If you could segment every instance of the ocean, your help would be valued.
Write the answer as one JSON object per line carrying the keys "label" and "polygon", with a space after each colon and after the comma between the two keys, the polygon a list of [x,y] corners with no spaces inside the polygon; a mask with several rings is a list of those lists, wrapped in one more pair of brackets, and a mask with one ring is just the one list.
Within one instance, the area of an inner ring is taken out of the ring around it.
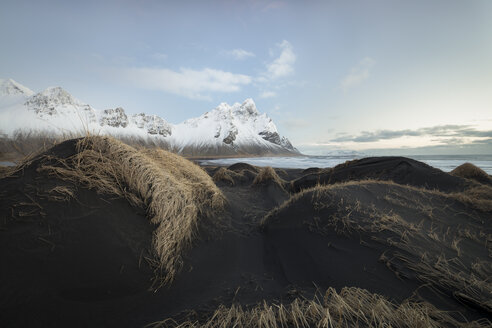
{"label": "ocean", "polygon": [[[364,157],[369,157],[370,155],[359,156],[349,155],[334,155],[330,156],[308,156],[286,157],[262,157],[240,158],[228,158],[208,160],[199,160],[200,164],[207,165],[230,165],[239,162],[243,162],[258,166],[269,166],[281,168],[297,168],[304,169],[312,167],[317,167],[321,168],[332,167],[346,161]],[[467,162],[471,163],[479,167],[492,176],[492,155],[407,155],[407,157],[420,161],[446,172],[450,172],[455,168],[460,165]]]}

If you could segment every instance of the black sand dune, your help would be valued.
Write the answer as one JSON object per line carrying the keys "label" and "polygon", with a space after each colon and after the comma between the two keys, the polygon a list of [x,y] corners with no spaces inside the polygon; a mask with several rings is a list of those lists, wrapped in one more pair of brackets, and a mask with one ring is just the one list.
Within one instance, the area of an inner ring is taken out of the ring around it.
{"label": "black sand dune", "polygon": [[[196,167],[165,153],[140,152],[111,140],[95,138],[81,148],[78,140],[64,142],[0,180],[0,326],[11,327],[45,326],[106,327],[140,327],[154,323],[159,326],[260,327],[339,327],[388,325],[405,327],[452,326],[486,327],[491,325],[492,227],[490,223],[492,208],[488,186],[438,171],[421,163],[402,158],[369,159],[333,169],[340,184],[326,177],[327,170],[314,171],[261,169],[245,164],[236,164],[227,168],[205,167],[210,177]],[[326,185],[296,193],[291,190],[307,189],[312,180]]]}
{"label": "black sand dune", "polygon": [[473,180],[482,184],[492,185],[492,177],[485,172],[481,169],[470,163],[464,163],[453,170],[450,174],[456,176],[468,179]]}
{"label": "black sand dune", "polygon": [[[278,260],[276,265],[286,280],[300,284],[315,280],[320,285],[341,288],[347,285],[358,286],[383,295],[390,295],[400,301],[412,296],[417,290],[420,295],[434,304],[451,311],[463,311],[461,301],[467,300],[477,316],[490,314],[492,293],[488,281],[490,277],[490,247],[487,240],[490,236],[490,212],[470,211],[468,206],[447,195],[386,182],[369,181],[334,185],[304,192],[268,215],[265,219],[263,225],[270,249]],[[444,299],[435,295],[435,290],[448,297]],[[419,287],[423,281],[429,284],[425,287]],[[302,268],[310,268],[308,275]],[[346,256],[352,256],[348,262]]]}
{"label": "black sand dune", "polygon": [[371,157],[350,161],[336,166],[332,168],[311,172],[310,169],[305,170],[306,175],[292,183],[292,188],[295,192],[316,186],[318,184],[332,184],[346,181],[372,179],[393,181],[400,184],[405,184],[428,189],[436,189],[447,192],[456,191],[462,191],[466,186],[468,182],[462,178],[457,176],[453,176],[419,161],[403,157]]}
{"label": "black sand dune", "polygon": [[227,169],[234,172],[239,173],[245,170],[248,171],[255,173],[257,173],[259,172],[259,168],[249,164],[240,162],[241,163],[236,163],[229,166]]}

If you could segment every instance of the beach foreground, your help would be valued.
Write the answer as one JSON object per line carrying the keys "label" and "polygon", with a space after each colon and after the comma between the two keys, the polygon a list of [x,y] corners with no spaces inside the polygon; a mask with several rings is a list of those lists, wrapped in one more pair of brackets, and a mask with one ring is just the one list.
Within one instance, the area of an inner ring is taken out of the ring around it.
{"label": "beach foreground", "polygon": [[354,327],[390,326],[405,327],[491,327],[492,312],[492,178],[473,165],[465,165],[448,174],[417,161],[401,157],[376,157],[350,161],[332,168],[291,169],[261,168],[239,162],[228,167],[206,166],[200,167],[176,155],[160,150],[136,149],[108,137],[90,137],[65,141],[13,168],[2,168],[0,183],[0,326],[142,327],[147,325],[159,327]]}

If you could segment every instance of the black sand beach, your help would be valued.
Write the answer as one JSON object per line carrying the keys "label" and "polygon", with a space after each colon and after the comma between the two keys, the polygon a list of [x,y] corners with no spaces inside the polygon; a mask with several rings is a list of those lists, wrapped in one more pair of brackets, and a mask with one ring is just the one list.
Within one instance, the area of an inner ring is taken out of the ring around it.
{"label": "black sand beach", "polygon": [[440,327],[491,327],[492,314],[492,179],[475,167],[466,166],[449,174],[417,161],[402,157],[365,158],[329,168],[295,169],[259,168],[241,162],[228,167],[199,167],[170,153],[135,149],[110,138],[93,137],[86,140],[69,140],[12,168],[2,168],[0,183],[0,327],[142,327],[147,325],[170,327],[351,327],[355,326]]}

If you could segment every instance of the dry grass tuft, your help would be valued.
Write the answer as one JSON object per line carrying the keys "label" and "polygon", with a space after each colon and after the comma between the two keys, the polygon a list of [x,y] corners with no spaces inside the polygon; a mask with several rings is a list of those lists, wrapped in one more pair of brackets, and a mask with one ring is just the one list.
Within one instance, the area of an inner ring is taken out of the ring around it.
{"label": "dry grass tuft", "polygon": [[288,174],[286,170],[280,168],[276,168],[274,169],[277,174],[277,175],[285,177],[288,177]]}
{"label": "dry grass tuft", "polygon": [[191,162],[177,155],[158,149],[140,151],[111,137],[87,137],[78,141],[76,154],[66,159],[47,157],[44,164],[38,169],[63,179],[80,183],[89,188],[93,188],[102,193],[114,194],[126,198],[134,205],[145,208],[151,223],[157,225],[153,242],[156,253],[159,259],[158,272],[162,274],[155,282],[157,287],[172,282],[183,263],[182,254],[190,246],[196,235],[199,217],[209,217],[214,213],[221,211],[225,205],[225,198],[204,170]]}
{"label": "dry grass tuft", "polygon": [[213,314],[206,322],[190,321],[179,323],[172,319],[168,319],[148,325],[155,328],[159,327],[205,327],[209,328],[222,327],[260,327],[265,328],[294,327],[406,327],[486,327],[490,325],[489,320],[476,321],[468,323],[459,322],[447,312],[439,310],[429,303],[411,301],[407,300],[398,305],[377,294],[371,293],[367,290],[353,287],[344,287],[339,294],[333,287],[328,289],[321,300],[317,297],[312,300],[295,298],[290,304],[275,303],[269,304],[265,301],[250,309],[246,309],[239,305],[234,304],[229,307],[222,305],[217,308]]}
{"label": "dry grass tuft", "polygon": [[48,192],[50,199],[56,201],[67,202],[72,199],[75,199],[75,191],[71,188],[67,186],[57,186],[53,188]]}
{"label": "dry grass tuft", "polygon": [[453,198],[460,202],[480,211],[485,212],[492,212],[492,188],[491,186],[479,184],[475,183],[475,184],[469,187],[462,192],[459,192],[448,194],[448,196]]}
{"label": "dry grass tuft", "polygon": [[232,187],[233,185],[234,187],[235,183],[234,177],[241,177],[241,174],[235,172],[227,169],[223,167],[222,167],[218,169],[213,176],[213,181],[218,182],[224,182],[229,183]]}
{"label": "dry grass tuft", "polygon": [[285,181],[280,178],[276,172],[272,167],[266,166],[268,167],[263,167],[255,178],[253,182],[253,185],[260,185],[268,183],[273,183],[279,186],[283,189],[284,189]]}
{"label": "dry grass tuft", "polygon": [[452,171],[449,173],[453,175],[460,177],[474,180],[480,182],[490,182],[491,180],[490,176],[484,171],[478,167],[470,163],[465,163],[457,167]]}

